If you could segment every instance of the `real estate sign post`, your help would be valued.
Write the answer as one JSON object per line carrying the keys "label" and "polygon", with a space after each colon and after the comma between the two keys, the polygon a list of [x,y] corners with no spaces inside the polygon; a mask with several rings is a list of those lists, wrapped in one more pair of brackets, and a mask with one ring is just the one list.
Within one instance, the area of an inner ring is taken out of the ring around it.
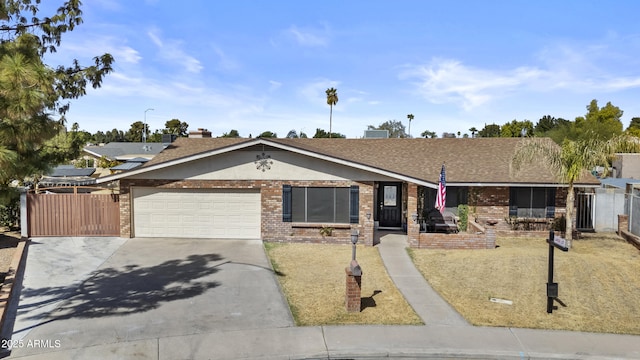
{"label": "real estate sign post", "polygon": [[558,297],[558,283],[553,281],[554,263],[554,249],[557,248],[563,251],[568,251],[568,248],[566,246],[566,239],[560,237],[556,237],[554,231],[550,230],[549,234],[549,238],[546,240],[549,244],[549,256],[548,271],[547,294],[547,313],[552,313],[554,307],[553,304],[554,300]]}

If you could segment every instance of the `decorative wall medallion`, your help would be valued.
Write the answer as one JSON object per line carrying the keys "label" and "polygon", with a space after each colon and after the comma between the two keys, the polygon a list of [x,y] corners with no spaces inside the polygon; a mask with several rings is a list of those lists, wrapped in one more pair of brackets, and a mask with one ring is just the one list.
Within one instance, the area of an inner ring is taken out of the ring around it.
{"label": "decorative wall medallion", "polygon": [[256,164],[256,169],[260,170],[264,172],[271,169],[271,164],[272,166],[273,162],[271,159],[271,156],[266,154],[263,151],[262,154],[256,156],[256,161],[255,159],[254,164]]}

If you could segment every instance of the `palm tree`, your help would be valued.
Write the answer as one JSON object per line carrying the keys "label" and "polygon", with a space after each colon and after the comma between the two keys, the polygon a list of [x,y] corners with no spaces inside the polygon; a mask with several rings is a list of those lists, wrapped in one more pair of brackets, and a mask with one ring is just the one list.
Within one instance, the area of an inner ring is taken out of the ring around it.
{"label": "palm tree", "polygon": [[411,133],[410,129],[411,125],[411,121],[414,119],[414,115],[412,114],[408,114],[407,117],[409,119],[408,136],[410,139],[411,137]]}
{"label": "palm tree", "polygon": [[511,167],[514,172],[519,171],[523,166],[532,161],[539,158],[548,163],[551,170],[559,182],[567,184],[566,215],[566,222],[565,235],[567,239],[567,247],[571,246],[573,226],[574,204],[574,183],[587,174],[590,170],[599,165],[604,167],[606,172],[609,167],[609,161],[616,152],[640,152],[640,138],[621,134],[605,142],[594,138],[574,141],[566,139],[560,147],[549,138],[530,138],[523,141],[516,151],[511,161]]}
{"label": "palm tree", "polygon": [[472,138],[475,138],[475,134],[478,132],[477,128],[473,127],[468,130],[472,133]]}
{"label": "palm tree", "polygon": [[332,87],[326,90],[327,100],[327,104],[330,105],[330,123],[329,136],[331,139],[332,129],[332,109],[334,105],[338,102],[337,89],[336,89]]}

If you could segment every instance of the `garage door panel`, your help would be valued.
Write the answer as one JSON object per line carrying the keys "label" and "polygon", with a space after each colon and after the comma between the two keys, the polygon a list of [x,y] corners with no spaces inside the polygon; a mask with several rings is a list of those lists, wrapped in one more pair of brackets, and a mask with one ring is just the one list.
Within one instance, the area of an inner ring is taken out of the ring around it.
{"label": "garage door panel", "polygon": [[260,238],[260,191],[234,190],[170,189],[133,188],[133,224],[135,237],[188,237],[211,238],[244,238],[253,239]]}

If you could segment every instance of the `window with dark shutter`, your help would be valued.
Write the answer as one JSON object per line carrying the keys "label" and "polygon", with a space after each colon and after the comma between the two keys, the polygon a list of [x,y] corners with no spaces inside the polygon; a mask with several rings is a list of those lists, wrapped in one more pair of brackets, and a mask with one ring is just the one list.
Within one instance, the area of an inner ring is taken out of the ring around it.
{"label": "window with dark shutter", "polygon": [[359,187],[354,185],[350,187],[350,196],[349,217],[350,223],[355,224],[359,223]]}
{"label": "window with dark shutter", "polygon": [[282,222],[292,222],[292,187],[289,185],[283,185],[282,202],[283,218]]}

